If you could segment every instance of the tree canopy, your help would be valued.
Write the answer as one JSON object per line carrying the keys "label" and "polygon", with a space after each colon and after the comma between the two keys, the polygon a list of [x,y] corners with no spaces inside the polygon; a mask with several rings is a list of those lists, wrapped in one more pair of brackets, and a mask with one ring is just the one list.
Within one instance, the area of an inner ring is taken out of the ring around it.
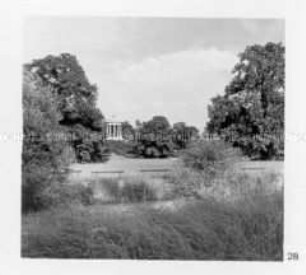
{"label": "tree canopy", "polygon": [[174,154],[175,150],[179,150],[185,148],[188,143],[192,140],[197,139],[199,136],[197,127],[187,125],[183,122],[176,123],[172,126],[169,121],[165,116],[157,115],[159,116],[153,116],[153,118],[146,122],[137,121],[135,131],[137,138],[136,152],[141,155],[148,157],[166,157]]}
{"label": "tree canopy", "polygon": [[172,134],[174,143],[175,143],[177,149],[181,149],[186,148],[187,144],[192,140],[198,139],[199,137],[199,131],[196,127],[192,126],[188,126],[185,122],[178,122],[173,125],[173,132]]}
{"label": "tree canopy", "polygon": [[239,56],[239,61],[235,66],[233,70],[233,79],[225,89],[225,94],[214,97],[208,109],[209,121],[206,126],[209,133],[216,133],[233,142],[233,144],[242,148],[244,152],[250,156],[265,158],[270,158],[280,154],[284,146],[283,136],[284,128],[284,105],[285,83],[285,47],[280,43],[268,43],[265,45],[258,45],[248,46]]}
{"label": "tree canopy", "polygon": [[165,116],[155,116],[150,120],[148,121],[143,123],[142,127],[142,131],[143,133],[147,133],[162,134],[160,133],[168,134],[171,128],[171,126],[168,120]]}
{"label": "tree canopy", "polygon": [[124,139],[128,140],[132,140],[134,139],[135,131],[133,127],[128,121],[124,121],[122,124],[122,135]]}
{"label": "tree canopy", "polygon": [[26,64],[26,68],[40,77],[45,85],[52,87],[53,92],[56,96],[59,110],[63,116],[60,124],[71,125],[78,123],[93,130],[101,130],[102,126],[101,122],[104,117],[98,108],[96,108],[97,90],[97,86],[90,83],[83,69],[75,56],[67,53],[64,53],[57,56],[50,55],[44,58],[35,60],[31,64]]}
{"label": "tree canopy", "polygon": [[[97,93],[97,86],[90,83],[83,69],[75,56],[68,53],[64,53],[57,56],[50,55],[41,59],[37,59],[30,63],[25,65],[25,71],[28,71],[37,76],[45,87],[49,87],[51,93],[56,103],[56,107],[60,115],[58,123],[63,126],[67,133],[71,137],[70,142],[76,153],[78,161],[97,161],[102,159],[102,154],[103,121],[104,117],[100,110],[96,107]],[[100,133],[100,139],[95,136]]]}

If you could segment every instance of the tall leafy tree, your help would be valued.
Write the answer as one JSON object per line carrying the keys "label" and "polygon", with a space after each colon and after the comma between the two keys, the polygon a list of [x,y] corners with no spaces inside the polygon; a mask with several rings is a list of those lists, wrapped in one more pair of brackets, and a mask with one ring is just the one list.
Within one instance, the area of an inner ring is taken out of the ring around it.
{"label": "tall leafy tree", "polygon": [[46,206],[47,201],[44,195],[46,188],[50,187],[53,183],[61,180],[61,175],[60,170],[68,165],[73,155],[67,142],[63,139],[59,138],[59,135],[64,135],[63,127],[58,123],[62,116],[58,111],[54,97],[51,92],[50,87],[43,85],[39,79],[29,72],[25,70],[24,74],[23,87],[23,133],[24,137],[23,141],[22,158],[22,207],[23,211],[36,210]]}
{"label": "tall leafy tree", "polygon": [[268,43],[265,45],[258,45],[248,46],[239,56],[239,61],[235,66],[233,70],[233,79],[225,89],[225,94],[213,98],[211,104],[208,108],[209,120],[207,124],[207,130],[212,133],[216,133],[231,141],[236,145],[240,147],[249,155],[264,158],[271,158],[283,151],[284,143],[283,139],[284,127],[284,105],[285,83],[285,47],[280,43]]}
{"label": "tall leafy tree", "polygon": [[154,116],[152,119],[147,122],[144,123],[143,128],[144,131],[150,131],[158,133],[159,132],[166,132],[170,130],[171,126],[167,118],[163,116]]}
{"label": "tall leafy tree", "polygon": [[124,121],[122,124],[122,134],[123,138],[128,140],[132,140],[134,139],[135,131],[133,127],[128,121]]}
{"label": "tall leafy tree", "polygon": [[137,131],[139,135],[137,139],[138,143],[136,147],[136,151],[141,155],[148,157],[166,157],[170,155],[173,150],[172,135],[172,129],[170,124],[168,120],[165,116],[154,116],[151,120],[142,123],[138,123]]}
{"label": "tall leafy tree", "polygon": [[51,92],[55,98],[58,111],[61,115],[60,124],[66,126],[66,130],[73,138],[71,142],[76,151],[79,160],[84,161],[98,160],[97,156],[102,156],[102,140],[97,140],[96,138],[92,139],[91,135],[101,134],[101,139],[103,135],[103,115],[100,110],[96,107],[97,93],[97,86],[90,83],[83,69],[75,56],[68,53],[64,53],[57,56],[49,55],[44,58],[35,60],[30,63],[25,65],[25,69],[33,73],[39,77],[44,85],[51,88]]}
{"label": "tall leafy tree", "polygon": [[87,127],[94,129],[100,129],[102,126],[95,121],[100,120],[104,117],[96,107],[97,91],[96,85],[91,85],[83,69],[80,65],[76,57],[68,53],[64,53],[57,56],[50,55],[44,58],[35,60],[31,64],[26,64],[26,68],[38,75],[46,85],[52,86],[53,92],[57,97],[59,111],[62,113],[63,117],[61,121],[62,124],[70,124],[79,123]]}

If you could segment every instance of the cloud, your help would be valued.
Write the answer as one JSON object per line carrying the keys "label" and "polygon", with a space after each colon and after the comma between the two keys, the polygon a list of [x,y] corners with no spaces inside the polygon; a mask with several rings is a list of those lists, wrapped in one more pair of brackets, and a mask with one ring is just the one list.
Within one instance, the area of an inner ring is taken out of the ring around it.
{"label": "cloud", "polygon": [[76,55],[91,82],[98,84],[99,90],[99,104],[104,114],[108,117],[115,115],[120,119],[127,119],[132,122],[137,118],[144,120],[149,119],[155,114],[165,114],[174,122],[182,120],[203,128],[207,118],[206,109],[211,97],[223,92],[225,86],[231,78],[230,71],[236,62],[236,54],[244,50],[247,45],[258,44],[263,44],[269,41],[279,42],[284,40],[284,21],[277,19],[214,19],[192,18],[104,17],[35,17],[26,21],[24,37],[24,59],[27,63],[33,58],[40,58],[50,54],[58,54],[62,52],[69,52]]}
{"label": "cloud", "polygon": [[127,119],[133,122],[137,119],[146,120],[157,114],[166,115],[172,123],[179,121],[185,121],[202,129],[204,128],[206,117],[206,107],[212,97],[218,93],[222,93],[231,76],[230,72],[232,68],[237,61],[237,57],[232,53],[228,51],[221,51],[215,48],[203,49],[196,48],[162,55],[157,57],[145,58],[141,62],[131,63],[118,62],[113,73],[103,80],[99,86],[104,87],[101,97],[100,105],[106,116],[116,113],[119,119]]}
{"label": "cloud", "polygon": [[[158,77],[162,77],[166,76],[168,80],[171,72],[175,77],[183,75],[191,77],[196,77],[198,71],[218,71],[227,70],[233,66],[233,62],[236,61],[236,57],[231,52],[218,50],[214,48],[208,49],[195,49],[182,51],[164,55],[162,55],[156,58],[146,58],[141,62],[128,65],[122,70],[123,74],[123,79],[127,80],[131,77],[137,78],[138,74],[148,76],[147,82]],[[146,74],[149,70],[150,74]]]}

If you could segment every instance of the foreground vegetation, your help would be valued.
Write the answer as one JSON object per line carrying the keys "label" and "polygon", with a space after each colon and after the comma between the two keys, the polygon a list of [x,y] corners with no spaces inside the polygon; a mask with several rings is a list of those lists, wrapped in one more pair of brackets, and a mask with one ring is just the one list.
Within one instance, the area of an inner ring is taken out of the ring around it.
{"label": "foreground vegetation", "polygon": [[173,202],[174,207],[163,207],[163,203],[159,203],[159,208],[154,202],[121,204],[96,204],[88,206],[72,204],[68,207],[33,213],[23,217],[22,255],[26,257],[75,258],[114,258],[137,259],[200,259],[223,260],[282,260],[283,228],[283,194],[279,190],[269,194],[255,192],[232,202],[216,200],[211,197],[199,199],[180,200],[177,205]]}

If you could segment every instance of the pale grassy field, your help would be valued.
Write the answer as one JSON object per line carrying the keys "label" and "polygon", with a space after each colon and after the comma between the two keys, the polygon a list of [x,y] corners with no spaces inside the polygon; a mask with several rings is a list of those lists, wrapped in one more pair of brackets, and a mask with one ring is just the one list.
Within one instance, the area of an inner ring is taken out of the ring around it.
{"label": "pale grassy field", "polygon": [[[74,164],[70,167],[71,171],[68,178],[68,183],[74,185],[79,185],[90,186],[94,193],[94,197],[103,201],[111,201],[113,196],[109,196],[109,186],[126,185],[137,182],[144,182],[156,191],[158,198],[166,197],[169,192],[180,184],[189,185],[185,183],[189,182],[193,185],[202,185],[197,188],[206,194],[214,193],[214,197],[219,197],[223,200],[224,196],[233,198],[232,190],[232,186],[228,184],[224,184],[224,182],[230,181],[234,174],[240,174],[240,177],[248,176],[248,180],[241,178],[242,181],[248,182],[248,184],[256,186],[258,180],[270,174],[278,176],[271,180],[273,184],[272,188],[282,188],[283,182],[283,162],[277,161],[245,161],[236,163],[229,170],[229,174],[223,176],[221,184],[214,184],[214,188],[206,188],[202,176],[185,168],[181,160],[176,158],[160,159],[134,159],[113,155],[108,162],[104,163],[90,164]],[[248,185],[247,190],[252,187]],[[190,186],[189,189],[195,188]],[[269,187],[272,185],[267,183]]]}
{"label": "pale grassy field", "polygon": [[[67,181],[72,184],[77,183],[85,184],[90,181],[102,178],[110,178],[133,177],[149,179],[147,178],[159,178],[181,168],[183,165],[180,160],[176,158],[158,159],[140,159],[126,158],[122,156],[112,155],[109,161],[105,163],[77,164],[70,165],[70,173]],[[244,172],[255,176],[264,173],[274,173],[283,175],[284,165],[283,161],[243,161],[235,164],[235,169],[240,172]]]}

